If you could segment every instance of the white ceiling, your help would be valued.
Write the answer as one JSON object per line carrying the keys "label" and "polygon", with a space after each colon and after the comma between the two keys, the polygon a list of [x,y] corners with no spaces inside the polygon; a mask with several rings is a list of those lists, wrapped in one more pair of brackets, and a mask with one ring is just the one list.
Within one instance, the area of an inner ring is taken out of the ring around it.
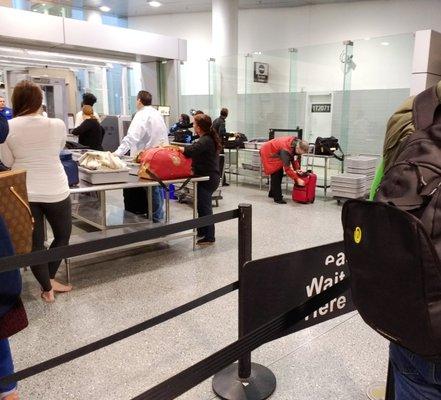
{"label": "white ceiling", "polygon": [[[211,10],[211,0],[158,0],[162,3],[161,7],[155,8],[148,5],[148,0],[129,0],[125,1],[115,0],[62,0],[44,1],[43,0],[33,3],[51,3],[61,5],[66,5],[83,8],[96,9],[103,5],[109,6],[112,10],[110,13],[121,17],[125,17],[175,13],[202,12]],[[322,4],[352,2],[361,0],[239,0],[239,9],[292,7],[316,4]]]}

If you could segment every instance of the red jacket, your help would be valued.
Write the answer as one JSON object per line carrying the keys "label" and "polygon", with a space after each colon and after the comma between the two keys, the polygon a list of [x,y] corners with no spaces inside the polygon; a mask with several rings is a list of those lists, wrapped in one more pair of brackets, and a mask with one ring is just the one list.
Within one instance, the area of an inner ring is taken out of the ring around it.
{"label": "red jacket", "polygon": [[298,138],[291,136],[287,136],[285,137],[275,138],[265,143],[260,150],[261,159],[264,171],[266,175],[270,175],[276,172],[282,168],[284,168],[285,172],[291,179],[296,180],[299,178],[295,171],[301,168],[299,161],[295,159],[295,150],[292,146],[292,141]]}

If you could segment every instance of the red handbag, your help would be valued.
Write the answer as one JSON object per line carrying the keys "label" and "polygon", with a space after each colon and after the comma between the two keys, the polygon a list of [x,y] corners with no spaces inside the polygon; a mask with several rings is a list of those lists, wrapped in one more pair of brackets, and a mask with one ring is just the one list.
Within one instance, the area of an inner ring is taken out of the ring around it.
{"label": "red handbag", "polygon": [[140,178],[157,180],[171,180],[191,177],[192,173],[192,161],[190,158],[186,158],[180,151],[172,148],[154,148],[150,149],[144,150],[140,156],[140,161],[141,165],[138,174]]}
{"label": "red handbag", "polygon": [[12,336],[17,333],[24,329],[28,326],[28,320],[26,312],[23,304],[20,298],[19,298],[16,303],[4,316],[0,318],[0,339],[5,339]]}

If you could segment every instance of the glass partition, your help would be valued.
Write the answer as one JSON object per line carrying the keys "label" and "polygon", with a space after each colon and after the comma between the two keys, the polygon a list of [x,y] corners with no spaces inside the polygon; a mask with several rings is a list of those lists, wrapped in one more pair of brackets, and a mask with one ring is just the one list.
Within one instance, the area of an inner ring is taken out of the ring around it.
{"label": "glass partition", "polygon": [[109,112],[110,115],[122,115],[122,103],[123,99],[122,86],[122,66],[119,64],[114,64],[106,69],[107,77],[107,88],[108,92]]}
{"label": "glass partition", "polygon": [[[94,106],[95,111],[99,114],[104,114],[105,110],[104,105],[104,98],[105,88],[103,88],[103,72],[102,68],[97,67],[88,71],[89,89],[97,98],[97,102]],[[107,98],[106,101],[107,103]]]}
{"label": "glass partition", "polygon": [[181,69],[181,112],[187,112],[191,109],[201,109],[216,118],[221,107],[230,108],[230,114],[227,120],[227,130],[243,132],[248,138],[267,137],[269,128],[290,129],[303,128],[303,138],[314,144],[316,137],[334,136],[338,138],[345,152],[351,154],[367,153],[380,154],[388,118],[409,94],[414,41],[412,33],[381,38],[374,38],[289,49],[255,52],[234,57],[227,57],[201,62],[197,66],[187,62]]}

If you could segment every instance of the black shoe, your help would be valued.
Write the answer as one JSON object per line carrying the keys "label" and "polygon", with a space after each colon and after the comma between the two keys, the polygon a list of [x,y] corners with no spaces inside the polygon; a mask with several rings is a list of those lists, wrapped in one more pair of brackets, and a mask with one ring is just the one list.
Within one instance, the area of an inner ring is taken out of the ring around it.
{"label": "black shoe", "polygon": [[231,185],[230,184],[226,182],[225,181],[222,185],[223,187],[227,187]]}
{"label": "black shoe", "polygon": [[210,239],[202,238],[197,241],[197,245],[203,246],[206,245],[211,245],[215,243],[215,239]]}
{"label": "black shoe", "polygon": [[268,196],[269,198],[273,198],[274,197],[272,193],[270,192],[269,191]]}
{"label": "black shoe", "polygon": [[275,203],[280,204],[287,204],[287,202],[283,199],[279,199],[281,200],[274,200]]}

